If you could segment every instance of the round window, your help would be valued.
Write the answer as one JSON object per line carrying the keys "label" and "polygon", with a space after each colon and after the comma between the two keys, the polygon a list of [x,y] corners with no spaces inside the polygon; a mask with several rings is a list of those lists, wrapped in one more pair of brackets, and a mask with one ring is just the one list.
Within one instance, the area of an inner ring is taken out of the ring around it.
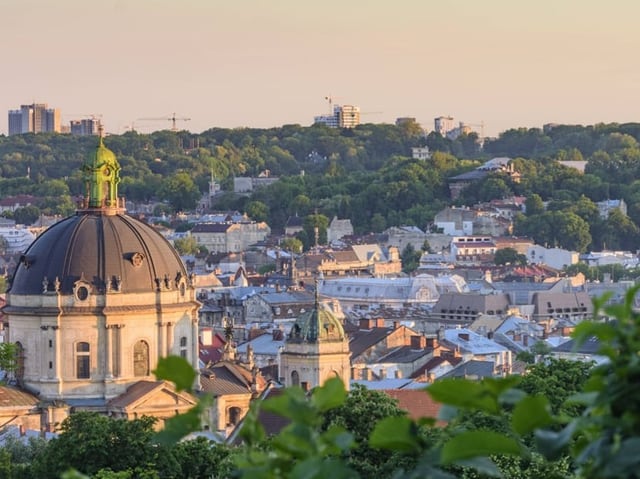
{"label": "round window", "polygon": [[87,287],[85,286],[79,286],[76,291],[76,295],[77,299],[83,301],[87,299],[89,295],[89,291]]}

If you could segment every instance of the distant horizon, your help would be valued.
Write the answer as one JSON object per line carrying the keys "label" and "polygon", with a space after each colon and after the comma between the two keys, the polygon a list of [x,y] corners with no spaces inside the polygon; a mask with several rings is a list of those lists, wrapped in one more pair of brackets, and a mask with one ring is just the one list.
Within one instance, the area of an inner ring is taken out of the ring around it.
{"label": "distant horizon", "polygon": [[[7,134],[8,111],[33,102],[60,109],[64,126],[71,120],[100,115],[107,132],[120,135],[132,127],[142,133],[171,128],[169,117],[190,118],[175,125],[197,134],[211,128],[276,128],[288,124],[311,125],[315,116],[328,113],[331,102],[360,106],[363,123],[394,123],[397,117],[412,117],[431,132],[435,116],[449,116],[470,125],[484,124],[485,137],[494,137],[511,128],[539,128],[548,123],[582,125],[640,122],[640,65],[634,61],[637,47],[636,19],[640,17],[640,1],[626,0],[569,2],[550,0],[526,3],[503,0],[444,2],[370,0],[367,4],[329,0],[314,5],[293,0],[224,2],[219,0],[153,0],[86,2],[79,0],[1,0],[0,38],[6,47],[0,103],[0,134]],[[141,118],[167,118],[155,123]]]}

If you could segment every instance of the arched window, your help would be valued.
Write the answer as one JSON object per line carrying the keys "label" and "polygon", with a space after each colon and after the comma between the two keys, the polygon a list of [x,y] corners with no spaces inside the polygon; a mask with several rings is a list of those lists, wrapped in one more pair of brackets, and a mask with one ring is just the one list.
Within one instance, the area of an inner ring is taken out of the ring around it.
{"label": "arched window", "polygon": [[79,379],[90,379],[90,346],[88,342],[80,342],[76,344],[76,377]]}
{"label": "arched window", "polygon": [[134,376],[149,376],[149,347],[147,342],[140,340],[134,346],[134,355],[133,360],[134,372]]}
{"label": "arched window", "polygon": [[300,384],[300,380],[299,375],[297,371],[293,371],[291,374],[291,382],[292,386],[299,386]]}
{"label": "arched window", "polygon": [[185,359],[187,359],[187,350],[188,352],[187,343],[187,337],[181,337],[180,340],[180,356]]}

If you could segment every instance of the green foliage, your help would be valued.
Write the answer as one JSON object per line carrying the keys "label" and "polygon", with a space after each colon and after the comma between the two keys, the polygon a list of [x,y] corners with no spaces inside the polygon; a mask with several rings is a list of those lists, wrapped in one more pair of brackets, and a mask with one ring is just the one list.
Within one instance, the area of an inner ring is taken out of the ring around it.
{"label": "green foliage", "polygon": [[302,253],[303,245],[302,241],[296,238],[286,238],[282,240],[280,246],[285,250],[296,254]]}
{"label": "green foliage", "polygon": [[13,218],[17,224],[30,225],[36,222],[39,218],[41,213],[40,208],[34,205],[30,205],[21,208],[17,208],[13,213]]}
{"label": "green foliage", "polygon": [[406,273],[410,273],[414,271],[418,268],[419,264],[420,257],[422,256],[422,251],[416,251],[414,247],[410,242],[405,247],[401,253],[402,271]]}
{"label": "green foliage", "polygon": [[496,265],[505,265],[509,264],[516,265],[527,265],[527,260],[526,255],[518,253],[518,251],[513,248],[508,247],[497,250],[494,256],[494,261]]}
{"label": "green foliage", "polygon": [[195,254],[199,252],[199,246],[194,236],[189,235],[182,238],[178,238],[174,240],[174,246],[180,255],[191,255]]}
{"label": "green foliage", "polygon": [[17,347],[15,343],[3,342],[0,345],[0,370],[7,372],[7,376],[11,376],[15,371],[17,366],[16,359],[17,351]]}

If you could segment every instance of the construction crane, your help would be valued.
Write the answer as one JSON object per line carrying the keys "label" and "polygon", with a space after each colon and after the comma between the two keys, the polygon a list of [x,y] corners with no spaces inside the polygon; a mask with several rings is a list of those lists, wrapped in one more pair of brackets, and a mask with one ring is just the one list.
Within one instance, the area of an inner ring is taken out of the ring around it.
{"label": "construction crane", "polygon": [[338,97],[335,97],[330,94],[326,96],[325,95],[325,100],[327,100],[329,104],[329,112],[331,115],[335,112],[333,110],[334,100],[338,99]]}
{"label": "construction crane", "polygon": [[190,118],[182,117],[176,117],[175,113],[170,117],[145,118],[139,118],[135,121],[170,121],[172,122],[172,126],[171,131],[178,131],[176,126],[176,122],[179,121],[190,121],[191,119]]}
{"label": "construction crane", "polygon": [[480,129],[480,139],[483,139],[484,137],[484,128],[485,126],[484,121],[480,121],[482,122],[476,124],[470,123],[463,123],[464,126],[467,126],[477,128],[479,127]]}

